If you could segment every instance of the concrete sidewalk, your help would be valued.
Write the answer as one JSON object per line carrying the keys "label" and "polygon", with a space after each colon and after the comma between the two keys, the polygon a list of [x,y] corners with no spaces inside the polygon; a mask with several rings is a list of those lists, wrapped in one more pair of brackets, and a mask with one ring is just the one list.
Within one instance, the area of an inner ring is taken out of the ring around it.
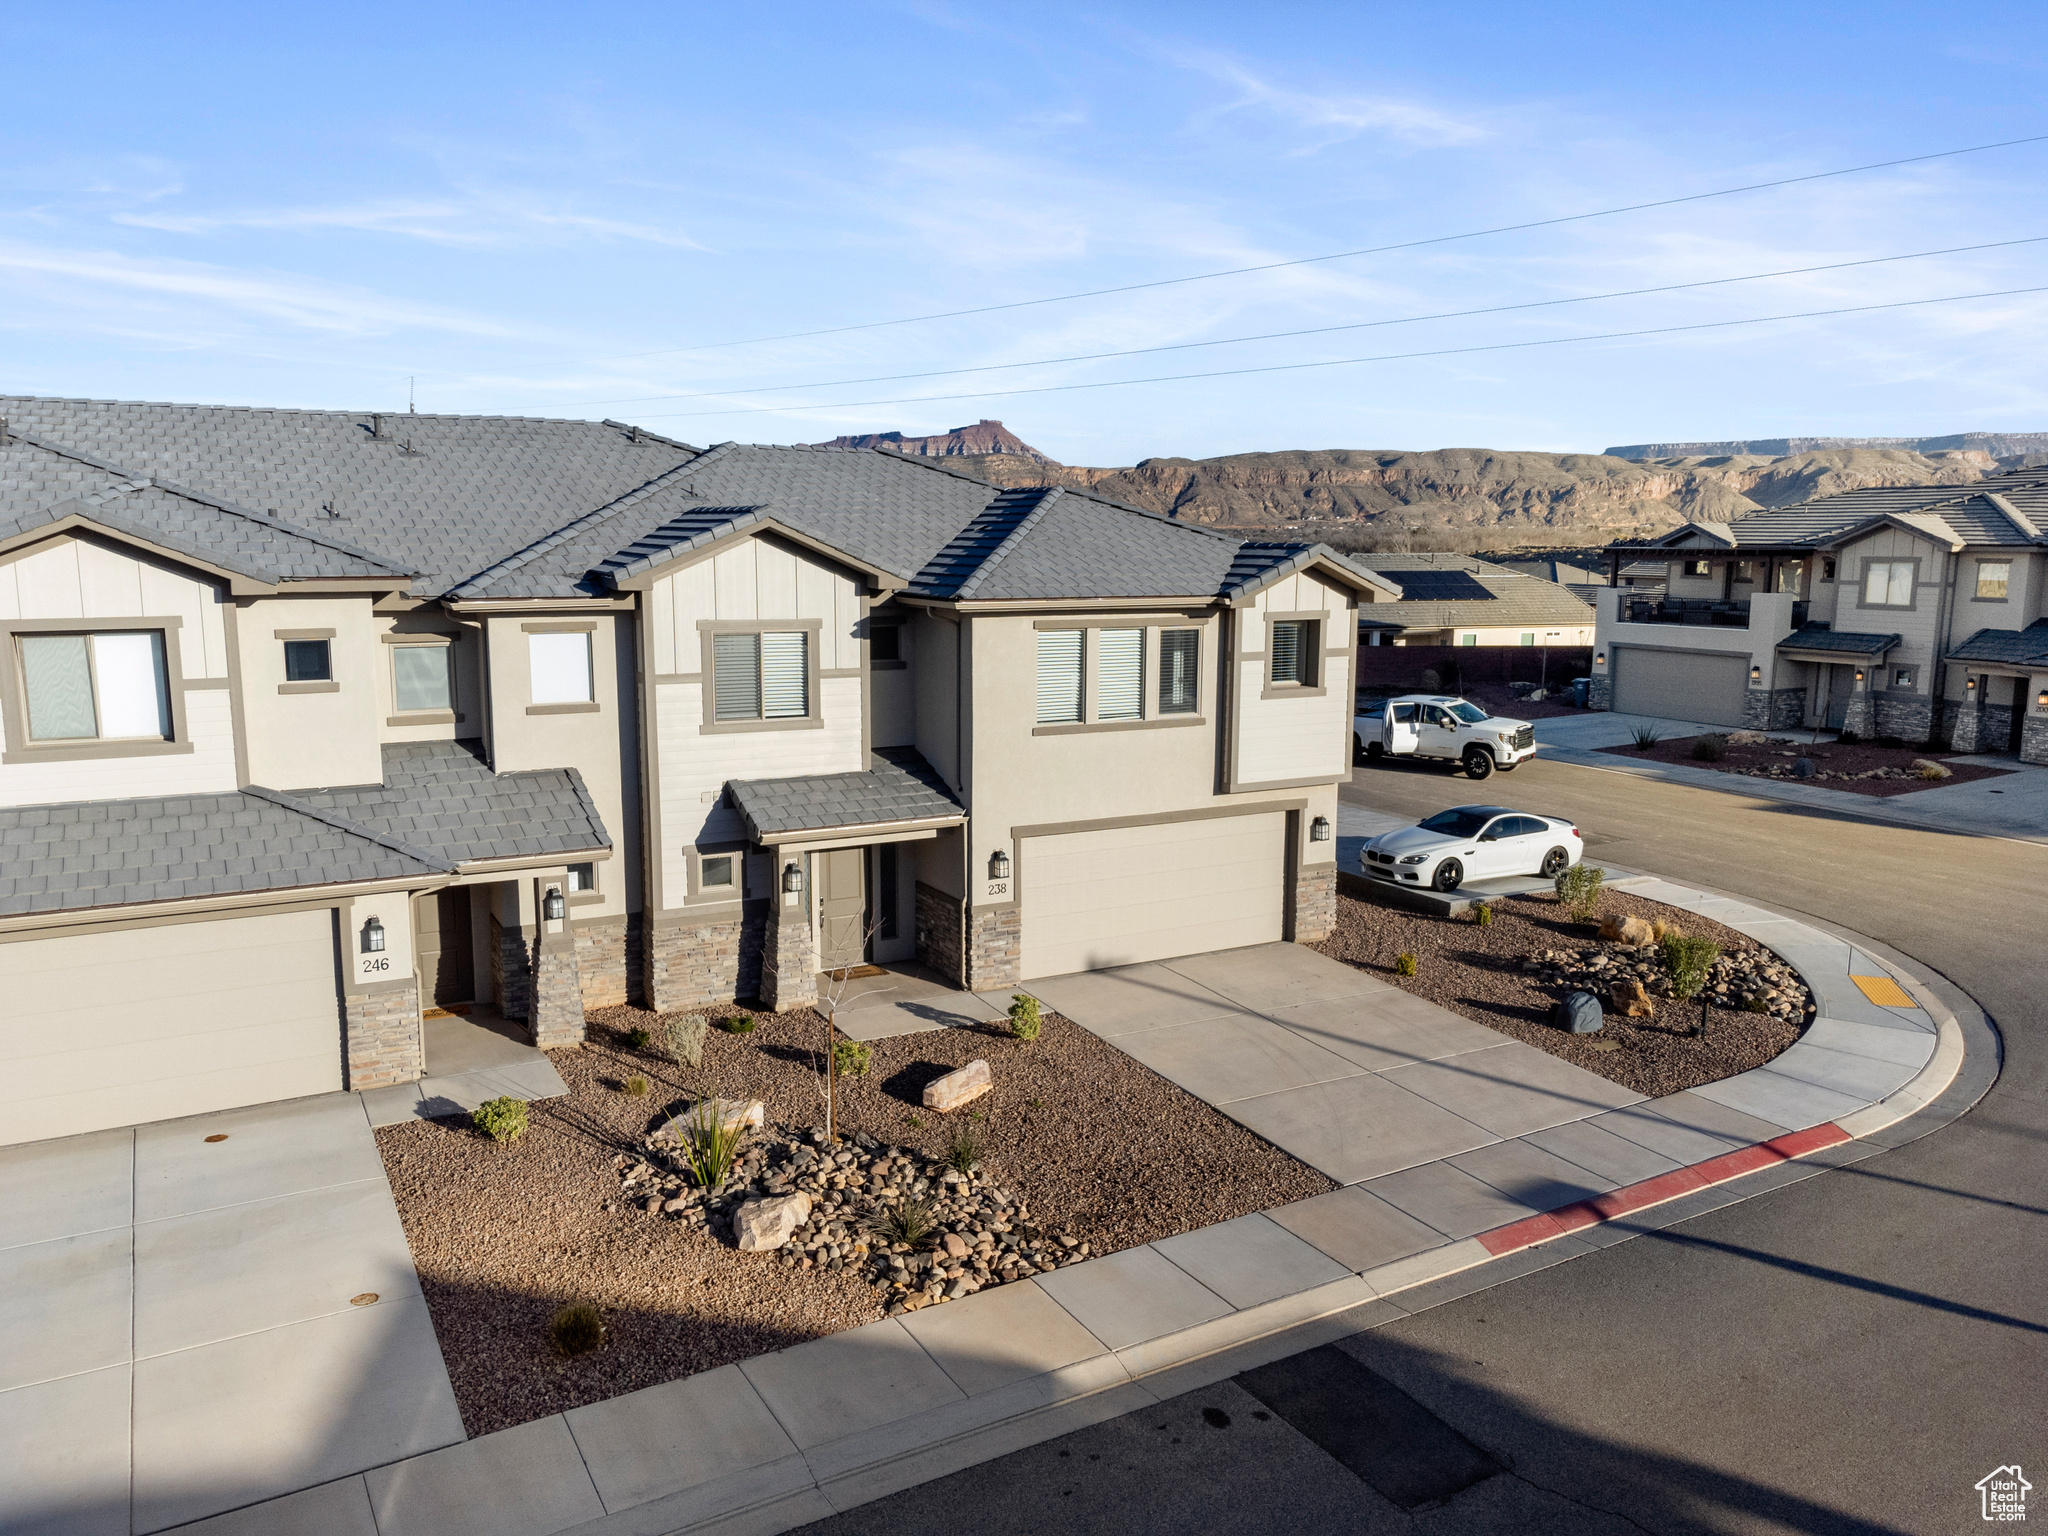
{"label": "concrete sidewalk", "polygon": [[[1674,782],[1829,812],[1839,816],[1881,820],[1928,830],[2048,843],[2048,768],[2018,763],[2015,759],[1929,753],[1942,761],[1975,763],[2012,770],[1999,777],[1917,791],[1901,796],[1877,797],[1796,782],[1781,782],[1677,764],[1667,764],[1599,750],[1631,743],[1638,726],[1655,726],[1666,740],[1728,729],[1724,727],[1604,712],[1535,721],[1541,759]],[[1773,732],[1810,741],[1811,730]],[[1834,732],[1821,732],[1822,743],[1834,740]]]}
{"label": "concrete sidewalk", "polygon": [[462,1440],[464,1430],[362,1100],[338,1094],[6,1149],[0,1156],[0,1445],[0,1530],[90,1536],[153,1532]]}
{"label": "concrete sidewalk", "polygon": [[[1073,1266],[354,1475],[191,1528],[216,1536],[287,1530],[358,1536],[779,1531],[1148,1405],[1449,1298],[1724,1204],[1858,1153],[1854,1139],[1918,1136],[1899,1121],[1960,1113],[1995,1073],[1996,1039],[1979,1015],[1967,1030],[1915,977],[1820,929],[1708,893],[1639,877],[1623,887],[1700,912],[1781,947],[1814,986],[1822,1017],[1799,1044],[1763,1069],[1648,1104],[1572,1068],[1536,1082],[1473,1068],[1502,1047],[1470,1021],[1405,1009],[1311,953],[1280,945],[1135,969],[1123,987],[1095,975],[1045,984],[1122,1048],[1151,1051],[1235,1116],[1292,1095],[1299,1110],[1333,1086],[1405,1108],[1392,1129],[1351,1118],[1348,1138],[1300,1113],[1268,1118],[1346,1181],[1339,1191]],[[1470,1150],[1445,1150],[1445,1115],[1459,1123]],[[1265,1077],[1247,1084],[1215,1071],[1230,1064]]]}

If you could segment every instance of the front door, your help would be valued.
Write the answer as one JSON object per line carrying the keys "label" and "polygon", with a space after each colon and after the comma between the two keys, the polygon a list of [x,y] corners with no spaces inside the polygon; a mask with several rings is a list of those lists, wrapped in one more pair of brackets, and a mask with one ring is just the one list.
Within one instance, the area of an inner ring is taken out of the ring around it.
{"label": "front door", "polygon": [[469,887],[450,887],[414,900],[415,944],[428,1007],[443,1008],[469,1003],[475,998],[473,952]]}
{"label": "front door", "polygon": [[2015,757],[2020,754],[2023,745],[2026,714],[2028,677],[2016,677],[2011,680],[2012,687],[2009,735],[2006,750]]}
{"label": "front door", "polygon": [[818,872],[820,907],[820,970],[835,971],[862,965],[867,961],[867,906],[865,849],[855,848],[829,851],[815,856]]}

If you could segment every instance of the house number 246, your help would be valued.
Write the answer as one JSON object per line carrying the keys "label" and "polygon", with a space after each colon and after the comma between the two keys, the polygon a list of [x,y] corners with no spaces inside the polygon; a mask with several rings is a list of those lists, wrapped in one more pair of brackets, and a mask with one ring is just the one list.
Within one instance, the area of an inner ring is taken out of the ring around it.
{"label": "house number 246", "polygon": [[365,958],[362,963],[362,968],[365,973],[380,972],[388,971],[389,963],[388,957]]}

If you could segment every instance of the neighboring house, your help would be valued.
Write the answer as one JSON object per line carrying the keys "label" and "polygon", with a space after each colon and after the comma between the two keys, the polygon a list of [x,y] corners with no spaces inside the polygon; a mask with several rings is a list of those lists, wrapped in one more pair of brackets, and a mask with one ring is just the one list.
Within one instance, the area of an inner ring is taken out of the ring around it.
{"label": "neighboring house", "polygon": [[975,989],[1131,961],[1328,932],[1334,920],[1336,786],[1349,776],[1354,610],[1396,589],[1319,546],[1246,541],[1068,491],[1002,491],[926,460],[884,451],[685,446],[624,424],[257,410],[9,398],[0,407],[0,1103],[0,1144],[423,1075],[422,1010],[479,1002],[523,1022],[543,1047],[580,1041],[585,1008],[633,1000],[670,1010],[757,996],[772,1009],[812,1000],[819,970],[914,958]]}
{"label": "neighboring house", "polygon": [[1865,488],[1724,523],[1691,524],[1650,541],[1610,546],[1614,563],[1656,555],[1668,562],[1668,587],[1662,599],[1603,592],[1590,694],[1596,707],[1752,728],[1823,726],[2048,762],[2048,589],[2048,474],[2033,469],[1992,478],[1972,486]]}
{"label": "neighboring house", "polygon": [[1612,586],[1628,588],[1640,593],[1662,591],[1665,580],[1665,568],[1662,562],[1637,562],[1621,567],[1618,576],[1608,570],[1578,564],[1558,558],[1516,559],[1496,562],[1502,569],[1563,585],[1574,595],[1591,606],[1596,590]]}
{"label": "neighboring house", "polygon": [[1585,646],[1593,643],[1593,608],[1561,584],[1468,556],[1434,553],[1352,555],[1353,563],[1371,570],[1400,589],[1398,601],[1374,604],[1369,615],[1361,615],[1360,642],[1367,645],[1454,646]]}

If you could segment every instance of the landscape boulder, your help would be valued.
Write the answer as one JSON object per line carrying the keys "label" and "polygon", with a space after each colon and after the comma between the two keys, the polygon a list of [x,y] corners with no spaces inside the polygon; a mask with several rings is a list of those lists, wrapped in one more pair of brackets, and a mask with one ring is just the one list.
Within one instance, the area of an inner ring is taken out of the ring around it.
{"label": "landscape boulder", "polygon": [[1915,758],[1912,764],[1913,769],[1923,777],[1945,779],[1952,777],[1952,770],[1945,765],[1928,758]]}
{"label": "landscape boulder", "polygon": [[[710,1114],[714,1114],[722,1128],[730,1129],[736,1125],[751,1129],[759,1129],[765,1124],[765,1108],[760,1100],[735,1100],[720,1098],[706,1102]],[[668,1121],[662,1128],[664,1132],[684,1141],[691,1135],[703,1104],[687,1110]]]}
{"label": "landscape boulder", "polygon": [[1762,732],[1747,730],[1737,730],[1727,734],[1726,740],[1731,745],[1749,746],[1762,744],[1766,739]]}
{"label": "landscape boulder", "polygon": [[738,1249],[749,1252],[770,1251],[781,1247],[810,1215],[812,1207],[811,1195],[799,1191],[788,1195],[753,1199],[742,1204],[734,1215],[734,1230]]}
{"label": "landscape boulder", "polygon": [[1588,1034],[1600,1032],[1604,1023],[1603,1012],[1598,998],[1592,993],[1581,990],[1572,990],[1554,1005],[1551,1011],[1551,1023],[1574,1034]]}
{"label": "landscape boulder", "polygon": [[1818,771],[1817,766],[1811,758],[1802,756],[1796,760],[1793,766],[1793,773],[1796,778],[1803,779],[1810,779],[1815,777]]}
{"label": "landscape boulder", "polygon": [[1610,1006],[1617,1015],[1628,1018],[1646,1018],[1654,1015],[1654,1004],[1639,979],[1629,978],[1615,982],[1609,992]]}
{"label": "landscape boulder", "polygon": [[992,1071],[985,1060],[978,1059],[933,1081],[924,1088],[922,1099],[924,1107],[942,1112],[953,1111],[992,1089]]}
{"label": "landscape boulder", "polygon": [[1599,929],[1600,938],[1633,947],[1651,943],[1654,937],[1652,926],[1641,918],[1631,915],[1610,914],[1602,919]]}

